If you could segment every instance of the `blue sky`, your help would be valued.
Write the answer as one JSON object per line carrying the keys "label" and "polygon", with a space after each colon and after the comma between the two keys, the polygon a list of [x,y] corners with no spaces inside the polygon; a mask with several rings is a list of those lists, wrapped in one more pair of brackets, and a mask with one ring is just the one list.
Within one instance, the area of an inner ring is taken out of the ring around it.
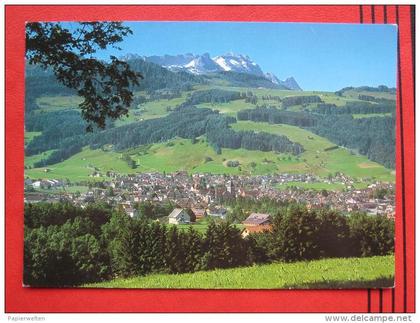
{"label": "blue sky", "polygon": [[275,23],[163,22],[126,22],[134,33],[120,44],[121,51],[108,51],[103,54],[120,56],[127,53],[135,53],[148,56],[153,55],[195,53],[200,54],[207,52],[214,56],[230,52],[249,55],[251,59],[258,63],[264,72],[272,72],[282,79],[293,75],[303,89],[334,91],[346,86],[359,86],[364,85],[375,86],[383,84],[392,87],[396,87],[397,39],[397,27],[392,25]]}

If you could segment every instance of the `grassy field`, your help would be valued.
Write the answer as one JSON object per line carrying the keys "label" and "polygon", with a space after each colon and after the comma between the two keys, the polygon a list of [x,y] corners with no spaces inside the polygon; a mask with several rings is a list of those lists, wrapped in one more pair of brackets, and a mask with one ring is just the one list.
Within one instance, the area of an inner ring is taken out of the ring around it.
{"label": "grassy field", "polygon": [[[343,106],[349,101],[360,101],[358,98],[359,94],[373,96],[377,98],[395,99],[395,95],[384,92],[362,92],[351,90],[344,92],[343,96],[337,96],[334,92],[314,91],[298,91],[275,89],[237,87],[226,85],[218,85],[217,82],[215,84],[195,85],[193,91],[183,92],[181,97],[168,100],[165,99],[147,102],[140,105],[138,110],[134,109],[130,110],[129,115],[116,121],[116,126],[132,122],[162,117],[169,113],[167,107],[173,108],[185,101],[188,94],[198,90],[205,90],[217,88],[227,90],[245,92],[250,91],[259,98],[258,104],[264,103],[269,105],[280,106],[282,104],[274,100],[262,100],[262,96],[277,96],[281,98],[292,96],[318,95],[323,102]],[[45,96],[37,99],[37,103],[40,107],[40,111],[47,112],[75,108],[81,103],[82,99],[77,96]],[[207,103],[198,105],[201,107],[207,107],[230,115],[234,115],[241,110],[255,107],[255,106],[242,100],[236,100],[227,103],[219,104],[213,104]],[[303,106],[292,106],[287,109],[295,112],[303,109]],[[135,96],[141,95],[148,97],[144,91],[142,92],[136,92]],[[310,104],[305,107],[311,109],[316,107],[316,104]]]}
{"label": "grassy field", "polygon": [[191,224],[182,224],[178,225],[168,224],[171,226],[175,226],[180,229],[183,230],[187,230],[191,227],[195,230],[203,234],[206,232],[208,226],[208,222],[206,218],[198,220],[195,223]]}
{"label": "grassy field", "polygon": [[[336,104],[338,106],[344,106],[347,101],[360,101],[356,98],[352,97],[341,97],[337,96],[334,92],[314,91],[299,91],[275,89],[259,88],[251,88],[227,86],[202,85],[195,88],[198,90],[203,90],[211,88],[217,88],[227,90],[245,92],[250,91],[259,98],[258,104],[262,104],[264,103],[268,105],[280,106],[282,105],[278,101],[268,100],[263,100],[262,97],[271,95],[272,96],[277,96],[281,98],[292,96],[302,96],[317,95],[326,103]],[[237,100],[233,105],[236,112],[240,110],[248,108],[250,104],[245,102],[244,100]],[[289,110],[296,110],[300,111],[304,108],[300,106],[294,108],[290,106]],[[316,107],[316,104],[312,105],[308,105],[307,109]],[[214,109],[218,109],[217,106],[208,105],[209,107]],[[222,108],[220,111],[226,113],[230,112]]]}
{"label": "grassy field", "polygon": [[[184,230],[188,230],[191,227],[195,230],[203,234],[206,232],[208,225],[209,225],[208,218],[203,218],[192,224],[187,224],[173,225],[180,229]],[[245,227],[243,224],[233,224],[235,227],[241,230]],[[217,219],[214,220],[217,222]],[[173,224],[168,224],[171,225]]]}
{"label": "grassy field", "polygon": [[186,224],[174,225],[178,228],[182,230],[188,230],[190,226],[191,227],[195,230],[203,234],[206,232],[208,225],[206,222],[198,222],[200,223],[195,223],[190,225]]}
{"label": "grassy field", "polygon": [[214,109],[212,110],[217,110],[221,113],[236,117],[237,112],[246,109],[252,109],[256,106],[250,103],[246,103],[245,100],[236,100],[225,103],[220,103],[216,104],[206,103],[198,105],[198,107],[207,108]]}
{"label": "grassy field", "polygon": [[[271,152],[251,151],[243,149],[222,149],[222,155],[217,155],[213,148],[212,149],[204,139],[200,139],[198,143],[192,144],[190,140],[180,139],[174,139],[169,146],[168,143],[155,144],[151,147],[146,155],[135,155],[131,157],[139,163],[138,170],[146,172],[154,171],[163,172],[173,172],[179,170],[185,170],[194,173],[236,174],[266,174],[278,171],[280,166],[286,168],[295,162],[289,160],[281,161],[277,160],[282,156],[286,158],[286,155],[278,154]],[[226,162],[230,160],[236,160],[240,162],[240,167],[227,167]],[[253,161],[257,164],[254,168],[250,165]],[[206,156],[212,160],[206,162],[205,160]]]}
{"label": "grassy field", "polygon": [[[130,149],[131,158],[138,164],[137,169],[131,169],[121,158],[121,154],[112,151],[92,150],[86,148],[81,152],[60,163],[48,166],[49,172],[44,172],[45,168],[35,168],[26,170],[25,175],[31,178],[67,178],[73,181],[77,181],[89,179],[95,168],[103,174],[111,170],[126,174],[140,172],[165,172],[170,173],[181,170],[185,170],[192,173],[236,174],[259,175],[277,173],[310,173],[324,177],[337,172],[342,172],[347,175],[359,179],[372,177],[385,181],[394,181],[394,176],[390,170],[359,155],[351,154],[348,150],[341,148],[324,152],[324,149],[335,145],[328,140],[297,127],[286,125],[274,125],[244,121],[233,125],[234,130],[245,130],[264,131],[279,134],[283,134],[293,141],[301,143],[306,150],[301,156],[292,156],[288,154],[279,154],[272,152],[253,151],[242,149],[222,149],[222,154],[218,155],[210,145],[202,138],[195,144],[186,139],[174,139],[168,142],[151,145],[144,149]],[[227,161],[236,160],[240,162],[240,167],[227,167]],[[39,155],[30,157],[27,161],[28,165],[39,159]]]}
{"label": "grassy field", "polygon": [[[140,172],[165,172],[169,173],[181,170],[185,170],[194,173],[237,174],[243,173],[264,174],[271,173],[278,170],[276,163],[267,163],[263,160],[273,160],[279,156],[271,152],[248,151],[243,149],[236,150],[224,149],[222,155],[218,155],[204,140],[193,145],[190,140],[176,139],[171,141],[173,147],[165,143],[153,145],[144,153],[131,155],[138,165],[137,169],[131,169],[121,158],[121,154],[114,152],[105,152],[101,150],[92,150],[88,148],[64,161],[47,167],[29,169],[25,170],[25,175],[31,178],[50,178],[63,179],[67,178],[73,182],[90,179],[95,167],[103,174],[112,170],[124,174]],[[237,167],[226,167],[226,160],[239,160],[243,166]],[[29,165],[40,159],[40,155],[28,157],[26,163]],[[205,162],[205,156],[212,158],[211,162]],[[254,161],[257,165],[254,169],[250,165]],[[285,165],[294,163],[289,161],[283,161]],[[50,171],[45,172],[46,168]]]}
{"label": "grassy field", "polygon": [[48,158],[55,150],[48,150],[36,155],[29,156],[25,156],[25,166],[28,167],[33,167],[34,163],[35,163],[44,159]]}
{"label": "grassy field", "polygon": [[41,97],[36,100],[37,105],[40,107],[39,111],[48,112],[56,111],[61,110],[77,108],[80,103],[82,102],[82,98],[77,96],[72,96],[47,96]]}
{"label": "grassy field", "polygon": [[[293,156],[271,152],[251,151],[243,149],[223,149],[221,155],[217,155],[204,139],[200,139],[196,144],[192,144],[191,140],[183,139],[175,139],[168,142],[152,145],[145,151],[130,154],[132,158],[138,165],[136,169],[131,169],[121,158],[121,154],[112,151],[92,150],[86,148],[81,152],[60,163],[41,168],[34,168],[25,170],[25,175],[31,178],[67,178],[72,181],[88,180],[96,167],[102,174],[112,170],[124,174],[140,172],[165,172],[169,173],[181,170],[185,170],[192,173],[237,174],[248,174],[259,175],[277,172],[298,172],[304,170],[303,162]],[[228,167],[226,161],[235,160],[240,162],[240,167]],[[212,160],[205,162],[206,156]],[[137,150],[131,148],[131,153]],[[49,171],[45,172],[47,167]]]}
{"label": "grassy field", "polygon": [[365,91],[355,90],[354,89],[350,90],[344,91],[343,96],[351,98],[358,98],[359,95],[363,95],[372,96],[376,98],[382,98],[390,100],[396,100],[396,94],[388,93],[390,92],[370,91]]}
{"label": "grassy field", "polygon": [[[167,107],[174,108],[185,101],[186,97],[189,92],[183,92],[181,97],[168,100],[165,99],[147,102],[139,106],[138,109],[131,109],[128,114],[115,121],[115,125],[118,126],[138,121],[162,117],[170,113],[167,109]],[[52,112],[62,110],[78,108],[78,105],[83,101],[79,96],[45,96],[37,99],[37,103],[40,108],[38,111],[47,112]],[[145,92],[136,92],[135,95],[145,95]]]}
{"label": "grassy field", "polygon": [[353,118],[358,119],[364,118],[379,117],[391,116],[391,113],[374,113],[370,114],[352,114]]}
{"label": "grassy field", "polygon": [[286,263],[278,263],[231,269],[222,269],[192,273],[171,275],[167,274],[155,274],[147,276],[124,279],[117,279],[110,281],[87,285],[83,287],[106,288],[182,288],[205,289],[266,289],[289,288],[357,288],[380,287],[390,287],[394,285],[394,255],[389,256],[362,258],[342,258],[318,260],[306,262]]}
{"label": "grassy field", "polygon": [[[328,140],[300,128],[287,125],[271,125],[267,123],[258,123],[242,121],[231,126],[236,130],[264,131],[276,134],[284,134],[291,140],[303,145],[305,152],[299,156],[258,151],[222,149],[222,155],[217,155],[211,147],[203,140],[193,145],[189,140],[176,139],[172,140],[173,146],[163,143],[150,146],[145,154],[131,154],[139,166],[133,170],[122,160],[119,153],[85,149],[80,153],[60,163],[48,166],[49,172],[45,173],[45,168],[31,169],[26,170],[25,175],[33,178],[67,178],[73,181],[88,180],[96,167],[101,173],[112,170],[125,174],[139,172],[172,172],[184,169],[192,173],[238,174],[257,175],[276,173],[310,173],[324,177],[339,172],[355,178],[373,178],[384,181],[394,181],[394,173],[380,164],[369,161],[366,157],[351,153],[347,149],[341,148],[325,152],[324,149],[335,145]],[[324,102],[344,105],[346,101],[358,99],[351,93],[340,98],[332,92],[294,91],[261,88],[253,89],[220,85],[205,84],[195,86],[194,91],[215,88],[245,92],[250,90],[259,97],[259,102],[280,106],[279,102],[271,100],[262,100],[262,96],[269,95],[283,97],[297,95],[319,95]],[[161,117],[169,114],[168,107],[172,108],[185,101],[189,92],[184,92],[180,98],[147,102],[130,111],[129,116],[116,121],[116,126],[143,120]],[[52,111],[73,108],[79,104],[81,99],[76,96],[53,96],[39,98],[37,102],[41,111]],[[207,107],[234,116],[240,110],[255,107],[241,99],[223,104],[200,104],[199,107]],[[52,151],[25,158],[26,167],[33,167],[34,163],[48,156]],[[25,145],[41,133],[28,131],[25,135]],[[240,161],[240,167],[227,167],[226,163],[230,160]],[[290,110],[301,110],[301,106],[289,107]],[[147,96],[146,92],[136,92],[135,95]]]}
{"label": "grassy field", "polygon": [[[25,176],[32,178],[43,178],[68,179],[73,182],[85,180],[101,180],[101,177],[95,177],[93,178],[89,176],[94,172],[96,167],[104,176],[104,172],[112,170],[127,174],[135,172],[121,159],[121,154],[113,152],[105,152],[101,150],[91,150],[86,148],[81,152],[74,155],[68,159],[62,162],[42,168],[25,169]],[[48,172],[44,171],[48,168]]]}
{"label": "grassy field", "polygon": [[139,121],[158,118],[166,116],[171,112],[166,109],[169,107],[173,109],[178,105],[182,103],[186,100],[186,96],[188,92],[184,92],[180,98],[176,98],[168,100],[166,99],[159,100],[147,102],[140,105],[138,109],[134,109],[130,110],[128,115],[116,121],[114,125],[119,126],[134,122]]}
{"label": "grassy field", "polygon": [[25,132],[24,137],[24,141],[25,147],[37,136],[41,135],[43,133],[41,132]]}
{"label": "grassy field", "polygon": [[335,145],[325,138],[316,135],[303,129],[294,126],[286,125],[276,125],[265,123],[246,121],[239,121],[231,127],[236,130],[243,130],[262,131],[275,134],[287,136],[290,140],[300,143],[306,151],[301,155],[300,160],[295,162],[295,171],[302,171],[322,176],[326,176],[337,172],[341,172],[349,176],[356,178],[361,178],[374,177],[380,180],[394,182],[395,178],[392,171],[377,163],[370,161],[366,157],[352,153],[346,149],[342,148],[326,151],[324,150]]}

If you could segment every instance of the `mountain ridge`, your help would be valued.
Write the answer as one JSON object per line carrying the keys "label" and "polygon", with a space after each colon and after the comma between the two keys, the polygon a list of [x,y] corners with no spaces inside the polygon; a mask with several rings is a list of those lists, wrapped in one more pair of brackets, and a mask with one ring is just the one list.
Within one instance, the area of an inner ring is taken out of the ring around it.
{"label": "mountain ridge", "polygon": [[248,74],[264,77],[272,83],[276,85],[280,85],[291,90],[301,91],[302,89],[297,82],[292,76],[282,80],[272,73],[264,73],[259,65],[255,62],[247,55],[237,54],[231,52],[221,55],[211,57],[209,53],[205,53],[200,55],[190,53],[174,55],[167,55],[167,54],[160,56],[156,55],[150,56],[143,56],[136,54],[128,54],[119,58],[126,61],[134,59],[139,59],[159,65],[171,71],[185,71],[197,75],[202,75],[220,72],[232,72]]}

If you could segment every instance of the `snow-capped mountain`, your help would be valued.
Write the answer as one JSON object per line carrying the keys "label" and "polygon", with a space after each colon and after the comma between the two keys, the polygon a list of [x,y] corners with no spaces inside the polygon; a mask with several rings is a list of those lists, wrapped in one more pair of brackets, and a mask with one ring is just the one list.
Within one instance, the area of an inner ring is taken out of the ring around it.
{"label": "snow-capped mountain", "polygon": [[146,61],[154,63],[162,66],[168,68],[172,67],[178,69],[182,68],[193,60],[201,56],[199,55],[194,55],[190,53],[186,53],[188,54],[180,55],[175,55],[153,56],[145,56],[144,58]]}
{"label": "snow-capped mountain", "polygon": [[140,59],[157,64],[172,71],[184,71],[199,75],[226,71],[249,74],[264,77],[274,84],[294,90],[302,90],[292,76],[283,81],[277,78],[277,76],[271,73],[264,73],[258,64],[253,61],[249,56],[239,54],[229,53],[211,58],[209,53],[198,55],[188,53],[181,55],[145,56],[140,56],[136,54],[128,54],[121,58],[122,60]]}
{"label": "snow-capped mountain", "polygon": [[183,67],[193,74],[204,74],[209,73],[218,72],[222,70],[221,66],[211,59],[209,54],[207,53],[206,53],[202,55],[195,58]]}
{"label": "snow-capped mountain", "polygon": [[225,71],[231,71],[241,73],[254,74],[252,75],[263,76],[264,74],[259,65],[252,61],[248,56],[240,55],[236,55],[232,53],[228,53],[228,54],[217,56],[212,59]]}
{"label": "snow-capped mountain", "polygon": [[231,71],[241,73],[245,73],[260,76],[264,75],[260,67],[247,56],[230,53],[223,55],[221,55],[211,58],[209,52],[201,55],[194,55],[189,53],[184,55],[174,55],[154,56],[142,57],[147,61],[160,65],[171,70],[185,70],[195,74],[203,74],[224,71]]}

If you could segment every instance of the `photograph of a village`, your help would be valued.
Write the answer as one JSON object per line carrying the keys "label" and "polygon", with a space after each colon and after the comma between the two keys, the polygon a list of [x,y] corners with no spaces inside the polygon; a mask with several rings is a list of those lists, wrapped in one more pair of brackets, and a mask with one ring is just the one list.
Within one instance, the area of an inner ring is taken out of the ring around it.
{"label": "photograph of a village", "polygon": [[395,159],[396,95],[396,27],[391,25],[201,22],[28,22],[26,26],[25,89],[24,253],[23,286],[31,287],[244,289],[296,289],[381,288],[394,286]]}

